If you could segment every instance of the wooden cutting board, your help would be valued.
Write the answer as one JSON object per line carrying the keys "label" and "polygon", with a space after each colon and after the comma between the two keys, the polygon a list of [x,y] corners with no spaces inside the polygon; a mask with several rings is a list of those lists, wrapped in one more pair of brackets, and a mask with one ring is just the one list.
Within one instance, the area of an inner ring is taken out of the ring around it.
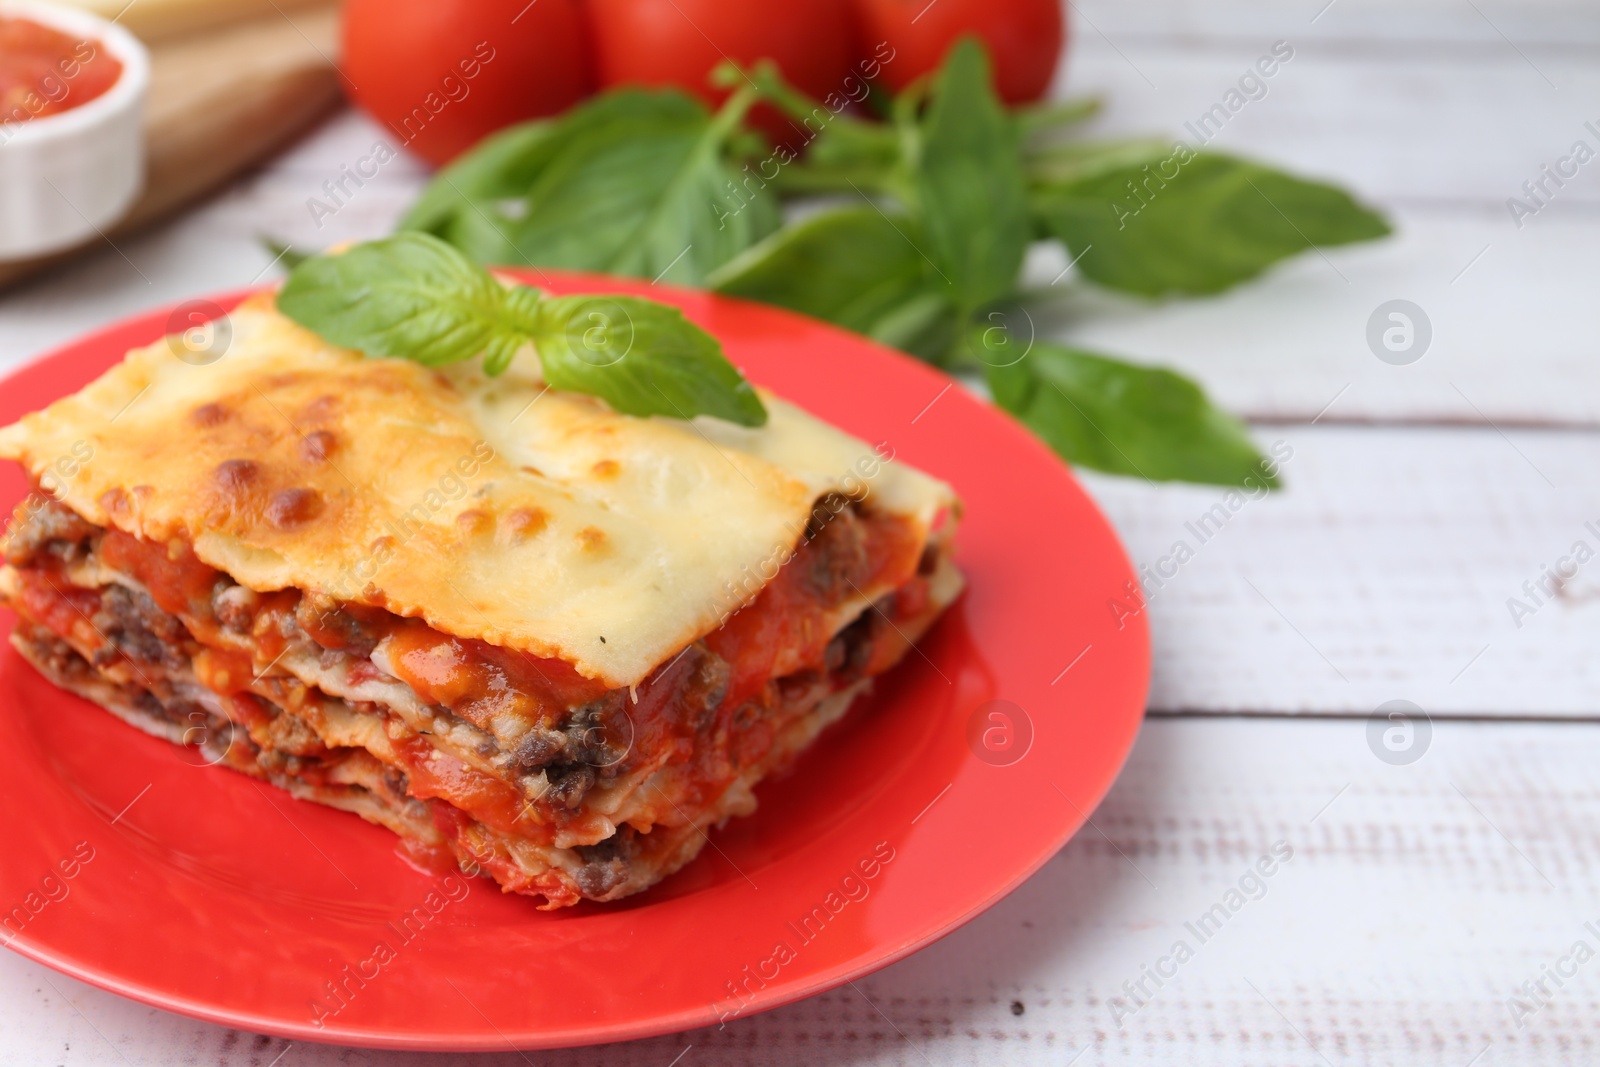
{"label": "wooden cutting board", "polygon": [[[130,26],[146,38],[152,56],[152,76],[146,111],[147,184],[129,215],[106,234],[112,242],[169,215],[192,206],[252,166],[256,166],[334,109],[342,98],[335,67],[338,43],[337,8],[330,4],[273,4],[263,16],[252,5],[234,6],[234,18],[219,26],[215,17],[184,33],[174,3],[136,0],[125,22],[146,2],[158,16]],[[0,288],[11,285],[107,243],[98,237],[79,248],[32,260],[0,263]]]}
{"label": "wooden cutting board", "polygon": [[118,23],[148,43],[250,20],[277,16],[289,10],[328,6],[331,0],[54,0],[60,3],[83,9]]}

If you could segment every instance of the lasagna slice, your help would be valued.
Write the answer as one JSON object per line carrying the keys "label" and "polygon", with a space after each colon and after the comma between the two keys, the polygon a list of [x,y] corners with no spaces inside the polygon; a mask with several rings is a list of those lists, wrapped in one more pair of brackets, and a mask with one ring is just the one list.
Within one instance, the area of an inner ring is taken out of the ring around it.
{"label": "lasagna slice", "polygon": [[621,416],[594,398],[547,389],[531,354],[493,380],[465,364],[441,370],[339,350],[289,322],[264,295],[233,312],[227,354],[207,366],[187,363],[167,341],[137,351],[79,393],[0,431],[0,456],[21,461],[36,485],[8,527],[0,596],[18,617],[11,642],[40,672],[141,728],[310,800],[346,809],[394,830],[417,861],[481,872],[551,908],[637,893],[693,859],[717,824],[755,808],[754,785],[787,764],[923,634],[962,587],[949,553],[959,505],[948,487],[769,395],[766,427]]}

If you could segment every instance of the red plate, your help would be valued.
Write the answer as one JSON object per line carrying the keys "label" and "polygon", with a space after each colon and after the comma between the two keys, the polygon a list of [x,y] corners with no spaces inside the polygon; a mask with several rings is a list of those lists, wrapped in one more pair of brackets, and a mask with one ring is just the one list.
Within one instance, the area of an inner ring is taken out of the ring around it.
{"label": "red plate", "polygon": [[[1141,614],[1119,622],[1107,602],[1126,599],[1132,569],[1107,522],[1055,455],[1019,426],[924,365],[835,328],[758,305],[616,279],[554,275],[556,292],[627,291],[673,302],[717,337],[752,380],[954,485],[967,504],[958,552],[970,589],[914,653],[786,776],[760,787],[761,810],[718,831],[697,861],[647,894],[548,914],[484,881],[440,880],[404,863],[388,830],[290,796],[144,734],[46,683],[7,646],[0,656],[0,854],[0,939],[25,956],[118,994],[212,1022],[295,1039],[398,1048],[456,1050],[556,1047],[636,1038],[710,1025],[813,995],[898,960],[968,921],[1015,888],[1061,847],[1111,786],[1140,725],[1149,674],[1149,637]],[[170,309],[113,326],[30,366],[0,385],[0,425],[78,389],[136,347],[168,333]],[[8,511],[27,488],[17,468],[3,464],[0,504]]]}

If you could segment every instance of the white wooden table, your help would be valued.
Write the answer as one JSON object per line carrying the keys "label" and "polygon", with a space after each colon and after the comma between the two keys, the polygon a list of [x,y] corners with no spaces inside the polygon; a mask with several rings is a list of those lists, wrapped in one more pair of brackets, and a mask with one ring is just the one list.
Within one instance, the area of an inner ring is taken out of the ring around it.
{"label": "white wooden table", "polygon": [[[1215,145],[1348,183],[1392,214],[1400,234],[1381,244],[1304,257],[1223,299],[1149,306],[1101,295],[1074,296],[1052,329],[1085,345],[1172,364],[1200,377],[1224,404],[1251,417],[1261,441],[1292,446],[1285,493],[1245,504],[1151,600],[1156,666],[1150,718],[1123,776],[1086,830],[1016,894],[946,940],[849,988],[728,1026],[620,1046],[527,1055],[421,1057],[295,1044],[201,1024],[133,1004],[0,953],[0,1064],[508,1065],[957,1064],[1556,1064],[1600,1062],[1600,879],[1600,656],[1600,559],[1535,606],[1522,588],[1581,541],[1600,552],[1600,266],[1600,161],[1586,167],[1518,228],[1505,201],[1600,126],[1600,12],[1581,0],[1144,0],[1075,2],[1066,91],[1106,93],[1102,131],[1174,133],[1211,106],[1275,40],[1290,41],[1295,56],[1227,126]],[[0,300],[0,366],[16,365],[66,338],[137,309],[255,280],[270,266],[259,233],[311,245],[384,232],[424,177],[399,161],[319,230],[305,205],[326,178],[369,149],[377,129],[346,113],[273,166],[174,224]],[[1138,562],[1154,564],[1223,493],[1087,477]],[[1364,341],[1368,316],[1395,297],[1420,304],[1434,327],[1430,350],[1409,367],[1380,363]],[[1433,720],[1426,752],[1407,765],[1382,761],[1368,742],[1369,715],[1397,698],[1417,703]],[[1188,929],[1277,844],[1293,857],[1202,944]],[[1162,960],[1181,937],[1196,950],[1180,967]],[[1513,619],[1510,597],[1538,610]]]}

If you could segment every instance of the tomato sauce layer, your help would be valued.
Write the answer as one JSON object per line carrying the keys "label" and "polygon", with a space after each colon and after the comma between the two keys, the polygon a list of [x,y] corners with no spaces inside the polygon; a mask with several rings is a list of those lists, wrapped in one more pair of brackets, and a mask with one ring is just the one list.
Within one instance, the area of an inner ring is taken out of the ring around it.
{"label": "tomato sauce layer", "polygon": [[731,665],[734,674],[728,700],[736,705],[759,691],[769,678],[822,663],[826,649],[834,636],[834,615],[843,604],[860,599],[869,590],[899,587],[914,577],[922,546],[921,534],[913,522],[893,515],[843,511],[806,539],[752,601],[706,639],[708,646]]}
{"label": "tomato sauce layer", "polygon": [[[733,778],[765,758],[795,702],[773,683],[779,673],[823,680],[841,605],[887,588],[897,590],[886,610],[892,620],[916,617],[926,605],[925,583],[916,574],[923,542],[916,524],[894,516],[859,513],[851,507],[816,527],[747,605],[703,641],[665,664],[634,690],[613,690],[580,675],[568,664],[441,633],[420,620],[398,617],[378,607],[330,602],[325,613],[306,610],[313,598],[294,590],[252,595],[254,616],[247,618],[251,656],[259,666],[277,660],[297,629],[323,648],[345,649],[357,635],[367,648],[383,643],[385,666],[428,702],[485,728],[508,714],[547,729],[565,728],[569,746],[550,768],[551,796],[529,805],[513,781],[472,768],[396,722],[389,724],[393,758],[407,774],[413,797],[442,799],[503,832],[538,839],[587,820],[580,798],[599,779],[676,765],[681,802],[697,806],[712,802]],[[198,559],[187,541],[150,542],[110,527],[101,534],[97,551],[102,565],[139,581],[163,611],[182,620],[197,640],[215,651],[200,673],[205,684],[225,694],[249,689],[256,672],[226,636],[212,606],[232,584],[224,574]],[[83,630],[98,606],[98,593],[74,588],[42,557],[20,572],[25,610],[63,636]],[[376,671],[361,649],[352,649],[356,668]],[[876,655],[859,666],[868,674],[883,669]],[[582,706],[582,721],[567,721]]]}
{"label": "tomato sauce layer", "polygon": [[[833,636],[837,609],[872,589],[899,588],[914,579],[922,538],[915,524],[898,516],[850,511],[841,512],[807,538],[749,602],[705,641],[733,669],[727,700],[736,705],[756,694],[773,675],[819,666]],[[299,594],[288,592],[265,595],[253,636],[263,644],[258,650],[268,661],[282,652],[283,614],[293,611],[296,623],[323,648],[342,648],[347,639],[344,629],[353,623],[374,642],[385,642],[390,666],[425,702],[441,706],[482,727],[506,712],[547,724],[567,709],[601,699],[608,691],[602,683],[580,676],[570,664],[439,632],[420,620],[395,616],[380,608],[352,604],[334,605],[336,613],[296,611]],[[138,579],[163,610],[198,624],[197,638],[214,644],[211,598],[224,575],[200,561],[181,538],[164,545],[142,540],[112,527],[102,536],[99,555],[107,567]]]}

